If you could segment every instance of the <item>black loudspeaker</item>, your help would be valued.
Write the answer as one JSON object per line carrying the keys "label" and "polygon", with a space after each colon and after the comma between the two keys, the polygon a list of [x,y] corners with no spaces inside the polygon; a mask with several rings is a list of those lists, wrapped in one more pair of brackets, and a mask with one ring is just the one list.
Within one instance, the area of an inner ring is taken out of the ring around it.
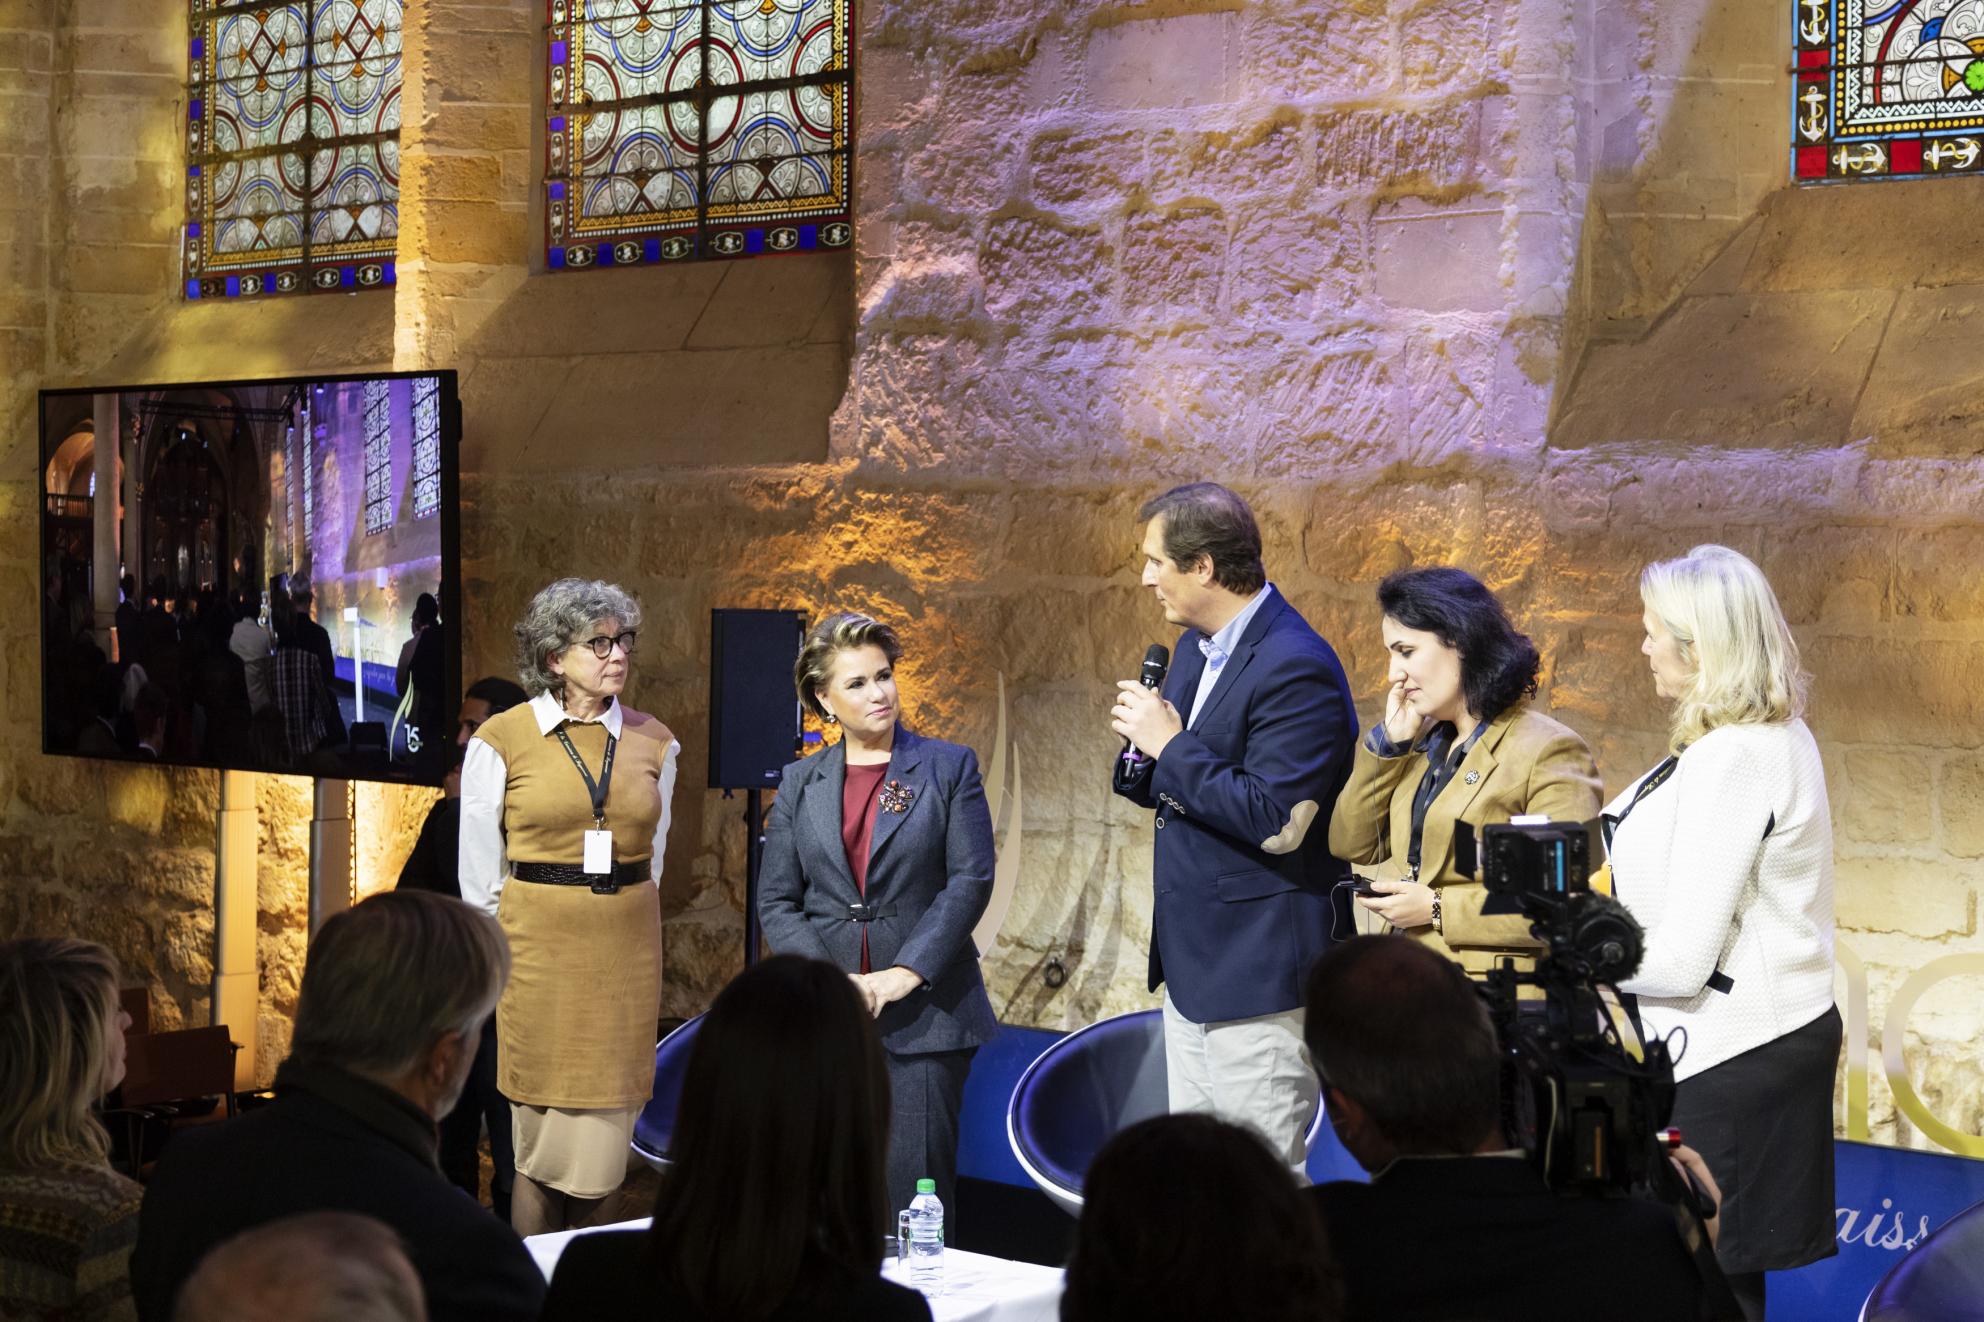
{"label": "black loudspeaker", "polygon": [[797,757],[801,732],[801,715],[792,675],[803,636],[804,615],[794,610],[712,609],[709,788],[719,789],[771,789],[777,786],[783,767]]}

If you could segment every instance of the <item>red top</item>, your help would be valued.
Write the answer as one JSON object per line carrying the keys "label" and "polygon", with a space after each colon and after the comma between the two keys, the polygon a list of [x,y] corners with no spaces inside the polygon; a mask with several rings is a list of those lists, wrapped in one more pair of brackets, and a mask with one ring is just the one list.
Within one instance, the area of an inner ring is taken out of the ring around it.
{"label": "red top", "polygon": [[[845,770],[842,811],[842,837],[848,865],[858,890],[865,897],[870,848],[878,805],[878,791],[887,775],[889,763],[869,765],[848,765]],[[871,972],[867,942],[867,927],[864,923],[860,972]]]}

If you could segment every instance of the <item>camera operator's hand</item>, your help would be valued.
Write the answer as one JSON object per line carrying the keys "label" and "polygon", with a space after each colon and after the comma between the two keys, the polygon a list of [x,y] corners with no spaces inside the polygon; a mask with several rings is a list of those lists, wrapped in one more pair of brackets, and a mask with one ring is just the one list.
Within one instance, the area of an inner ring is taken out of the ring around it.
{"label": "camera operator's hand", "polygon": [[1430,886],[1416,882],[1375,880],[1371,884],[1372,889],[1382,893],[1373,897],[1356,897],[1356,903],[1383,918],[1394,927],[1402,929],[1424,926],[1431,922],[1433,908],[1434,892]]}
{"label": "camera operator's hand", "polygon": [[1693,1149],[1682,1143],[1670,1155],[1670,1160],[1685,1183],[1692,1183],[1698,1195],[1698,1200],[1706,1203],[1713,1214],[1705,1217],[1705,1226],[1712,1247],[1715,1243],[1719,1230],[1719,1214],[1722,1198],[1720,1189],[1702,1157]]}
{"label": "camera operator's hand", "polygon": [[1406,683],[1402,680],[1392,684],[1387,691],[1384,726],[1386,738],[1396,747],[1405,748],[1416,742],[1429,723],[1429,718],[1421,714],[1405,697]]}

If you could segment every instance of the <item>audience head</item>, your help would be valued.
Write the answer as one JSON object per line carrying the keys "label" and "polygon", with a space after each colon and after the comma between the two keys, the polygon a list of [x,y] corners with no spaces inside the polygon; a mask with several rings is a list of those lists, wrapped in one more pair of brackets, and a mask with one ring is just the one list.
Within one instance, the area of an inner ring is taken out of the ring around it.
{"label": "audience head", "polygon": [[457,747],[465,747],[483,723],[493,716],[527,701],[523,688],[511,681],[497,676],[480,678],[465,691],[458,719]]}
{"label": "audience head", "polygon": [[118,964],[102,945],[66,938],[30,938],[0,942],[0,1167],[30,1168],[65,1162],[99,1165],[107,1160],[108,1139],[91,1105],[121,1082],[125,1068],[124,1031],[131,1023],[118,1002]]}
{"label": "audience head", "polygon": [[438,601],[431,593],[422,592],[417,596],[412,617],[412,626],[416,632],[439,622],[440,616]]}
{"label": "audience head", "polygon": [[[601,581],[569,578],[552,582],[535,595],[513,630],[518,677],[528,697],[548,692],[564,702],[570,680],[583,694],[616,695],[623,686],[631,659],[632,637],[641,625],[641,609],[632,596],[619,586]],[[607,656],[597,656],[593,639],[608,639]]]}
{"label": "audience head", "polygon": [[399,1235],[379,1220],[347,1212],[324,1211],[302,1214],[269,1222],[227,1239],[206,1255],[179,1292],[173,1322],[423,1322],[427,1315],[423,1288]]}
{"label": "audience head", "polygon": [[289,581],[289,595],[291,603],[297,612],[303,615],[308,615],[314,603],[314,594],[312,585],[306,577],[291,577]]}
{"label": "audience head", "polygon": [[1146,523],[1141,551],[1143,559],[1142,584],[1155,590],[1168,622],[1182,626],[1218,628],[1213,619],[1222,614],[1231,596],[1252,597],[1266,584],[1260,532],[1248,504],[1232,490],[1214,483],[1202,482],[1177,486],[1146,502],[1139,510],[1138,519]]}
{"label": "audience head", "polygon": [[120,590],[125,602],[135,602],[137,591],[137,583],[134,575],[127,573],[120,578]]}
{"label": "audience head", "polygon": [[889,1092],[882,1051],[871,1019],[847,974],[824,962],[781,954],[747,969],[722,991],[703,1020],[687,1064],[673,1139],[674,1161],[663,1177],[655,1209],[652,1245],[664,1275],[706,1315],[760,1319],[820,1278],[878,1273],[889,1214],[884,1178]]}
{"label": "audience head", "polygon": [[1484,1001],[1459,965],[1407,936],[1360,936],[1331,947],[1312,967],[1306,986],[1305,1039],[1339,1138],[1364,1169],[1375,1172],[1400,1155],[1466,1155],[1505,1148],[1500,1109],[1501,1052]]}
{"label": "audience head", "polygon": [[337,1066],[391,1087],[437,1118],[449,1112],[458,1098],[477,1050],[482,1025],[493,1011],[511,969],[507,941],[494,919],[454,898],[404,889],[376,894],[328,920],[311,944],[300,989],[291,1048],[292,1058]]}
{"label": "audience head", "polygon": [[1640,587],[1646,636],[1641,649],[1649,658],[1657,693],[1674,704],[1670,727],[1670,747],[1677,751],[1722,725],[1783,722],[1802,716],[1809,681],[1800,664],[1799,651],[1771,587],[1759,568],[1739,552],[1707,543],[1676,559],[1653,563],[1642,572]]}
{"label": "audience head", "polygon": [[1541,657],[1529,638],[1514,628],[1498,598],[1475,577],[1455,567],[1439,566],[1393,572],[1382,581],[1376,594],[1384,614],[1383,631],[1392,683],[1406,683],[1413,707],[1423,716],[1453,722],[1463,710],[1481,721],[1491,721],[1536,692]]}
{"label": "audience head", "polygon": [[843,612],[824,616],[810,631],[795,662],[794,679],[801,702],[824,722],[840,725],[844,730],[879,737],[899,720],[900,704],[894,669],[903,651],[892,627],[859,613]]}
{"label": "audience head", "polygon": [[162,743],[169,705],[165,690],[156,683],[147,682],[139,688],[133,703],[133,719],[139,741],[157,751]]}
{"label": "audience head", "polygon": [[1142,1121],[1116,1134],[1096,1157],[1083,1183],[1084,1204],[1067,1273],[1060,1317],[1065,1322],[1192,1322],[1213,1317],[1233,1322],[1315,1322],[1340,1316],[1339,1293],[1332,1257],[1318,1214],[1289,1171],[1253,1132],[1204,1114],[1178,1113]]}

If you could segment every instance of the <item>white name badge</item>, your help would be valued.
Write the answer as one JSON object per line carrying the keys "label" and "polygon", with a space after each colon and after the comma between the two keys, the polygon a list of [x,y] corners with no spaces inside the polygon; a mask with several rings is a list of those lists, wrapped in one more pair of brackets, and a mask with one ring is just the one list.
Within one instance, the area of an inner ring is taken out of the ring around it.
{"label": "white name badge", "polygon": [[604,829],[592,829],[584,832],[583,860],[583,872],[589,875],[606,875],[612,871],[612,832]]}

